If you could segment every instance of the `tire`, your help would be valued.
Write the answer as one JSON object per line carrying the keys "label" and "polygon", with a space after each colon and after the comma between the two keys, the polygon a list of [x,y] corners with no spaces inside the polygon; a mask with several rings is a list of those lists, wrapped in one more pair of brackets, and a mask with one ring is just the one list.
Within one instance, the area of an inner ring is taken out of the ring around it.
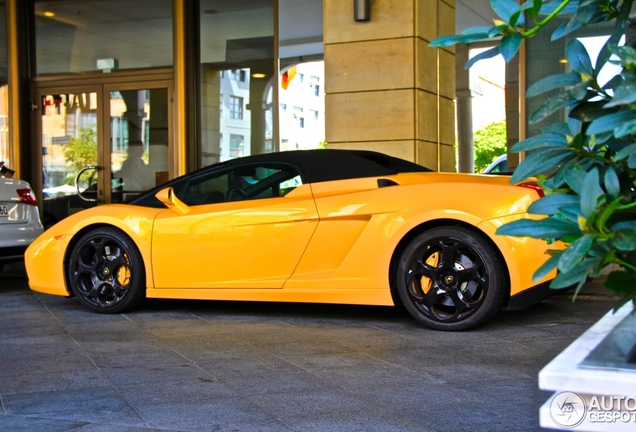
{"label": "tire", "polygon": [[145,298],[146,282],[143,260],[137,247],[129,237],[117,229],[109,227],[94,229],[81,237],[74,247],[67,263],[67,279],[73,293],[84,306],[97,313],[111,314],[129,311],[138,306]]}
{"label": "tire", "polygon": [[415,237],[401,255],[396,272],[398,293],[407,311],[419,322],[432,329],[448,331],[460,331],[473,328],[494,317],[503,305],[508,287],[508,280],[503,261],[497,250],[484,235],[463,227],[448,226],[431,229]]}

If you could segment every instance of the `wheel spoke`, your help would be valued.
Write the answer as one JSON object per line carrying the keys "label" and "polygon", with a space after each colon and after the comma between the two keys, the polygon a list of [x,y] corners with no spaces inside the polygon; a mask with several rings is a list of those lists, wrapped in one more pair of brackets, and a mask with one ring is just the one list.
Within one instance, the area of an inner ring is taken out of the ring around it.
{"label": "wheel spoke", "polygon": [[455,251],[458,243],[454,242],[450,244],[442,240],[439,244],[442,250],[441,255],[441,264],[440,268],[445,270],[454,268],[455,258]]}
{"label": "wheel spoke", "polygon": [[86,264],[86,263],[80,260],[79,259],[78,266],[78,267],[75,272],[76,276],[78,274],[86,273],[91,274],[95,274],[96,272],[96,264],[92,262],[90,264]]}
{"label": "wheel spoke", "polygon": [[461,314],[472,308],[462,297],[459,290],[452,290],[449,292],[449,296],[453,303],[455,307],[456,312],[453,318],[457,317],[457,315]]}
{"label": "wheel spoke", "polygon": [[420,301],[420,303],[430,309],[434,307],[434,306],[442,301],[445,296],[446,296],[444,292],[435,287],[432,287],[427,294],[426,293]]}
{"label": "wheel spoke", "polygon": [[416,267],[408,272],[406,278],[406,282],[407,286],[410,286],[412,281],[415,276],[420,278],[423,276],[427,277],[432,280],[434,280],[436,273],[436,269],[426,264],[425,264],[418,260],[416,263]]}
{"label": "wheel spoke", "polygon": [[456,277],[460,283],[464,282],[475,281],[479,283],[483,282],[483,279],[480,274],[480,269],[479,265],[474,267],[469,268],[462,270],[458,270],[456,273]]}

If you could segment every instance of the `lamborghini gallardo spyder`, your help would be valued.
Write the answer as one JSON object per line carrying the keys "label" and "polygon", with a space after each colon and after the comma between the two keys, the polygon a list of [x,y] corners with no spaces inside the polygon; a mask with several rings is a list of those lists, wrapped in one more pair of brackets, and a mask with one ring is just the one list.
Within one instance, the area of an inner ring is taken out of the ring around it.
{"label": "lamborghini gallardo spyder", "polygon": [[192,172],[146,192],[129,203],[100,206],[70,216],[47,230],[27,249],[26,264],[31,290],[49,294],[75,297],[85,306],[98,313],[117,313],[132,310],[146,298],[333,303],[369,305],[403,305],[415,319],[426,326],[438,330],[466,330],[492,318],[501,308],[521,309],[547,296],[549,279],[533,281],[533,272],[548,259],[546,242],[527,238],[497,236],[494,231],[506,222],[528,217],[527,207],[540,197],[541,189],[534,183],[511,185],[508,177],[433,172],[417,164],[370,151],[313,150],[275,153],[238,158]]}

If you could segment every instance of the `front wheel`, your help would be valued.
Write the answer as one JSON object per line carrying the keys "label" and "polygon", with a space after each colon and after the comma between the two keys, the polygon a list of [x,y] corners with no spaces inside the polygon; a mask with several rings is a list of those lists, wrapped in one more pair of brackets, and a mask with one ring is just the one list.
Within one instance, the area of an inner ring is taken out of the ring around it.
{"label": "front wheel", "polygon": [[479,325],[491,318],[502,308],[508,283],[503,262],[496,248],[481,234],[463,227],[448,226],[433,228],[419,235],[410,243],[402,254],[397,269],[397,288],[401,300],[410,314],[418,321],[431,329],[450,331],[466,330]]}
{"label": "front wheel", "polygon": [[145,296],[145,272],[142,257],[134,242],[125,234],[114,228],[107,227],[93,230],[82,236],[74,247],[67,264],[67,277],[72,291],[81,303],[93,311],[100,313],[118,313],[128,311],[139,305]]}

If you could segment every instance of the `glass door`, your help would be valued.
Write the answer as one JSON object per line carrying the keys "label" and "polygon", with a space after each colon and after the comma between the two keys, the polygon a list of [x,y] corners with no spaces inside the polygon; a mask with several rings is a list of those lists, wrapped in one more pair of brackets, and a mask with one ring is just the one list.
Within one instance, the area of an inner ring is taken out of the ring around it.
{"label": "glass door", "polygon": [[100,169],[99,138],[101,131],[99,123],[99,100],[100,88],[87,89],[44,92],[40,94],[42,153],[42,199],[43,207],[42,218],[46,227],[75,212],[95,205],[103,200],[103,189],[100,184],[100,177],[103,177]]}
{"label": "glass door", "polygon": [[147,88],[135,88],[107,87],[104,92],[108,99],[107,113],[109,128],[107,135],[110,158],[110,168],[112,175],[111,202],[126,202],[142,192],[167,181],[169,177],[170,157],[169,96],[167,87]]}
{"label": "glass door", "polygon": [[40,89],[39,95],[41,117],[40,130],[42,141],[42,216],[45,226],[49,226],[78,211],[101,204],[126,202],[142,192],[166,181],[171,177],[171,112],[170,108],[171,92],[169,81],[141,85],[137,83],[107,84],[71,89],[54,88]]}

